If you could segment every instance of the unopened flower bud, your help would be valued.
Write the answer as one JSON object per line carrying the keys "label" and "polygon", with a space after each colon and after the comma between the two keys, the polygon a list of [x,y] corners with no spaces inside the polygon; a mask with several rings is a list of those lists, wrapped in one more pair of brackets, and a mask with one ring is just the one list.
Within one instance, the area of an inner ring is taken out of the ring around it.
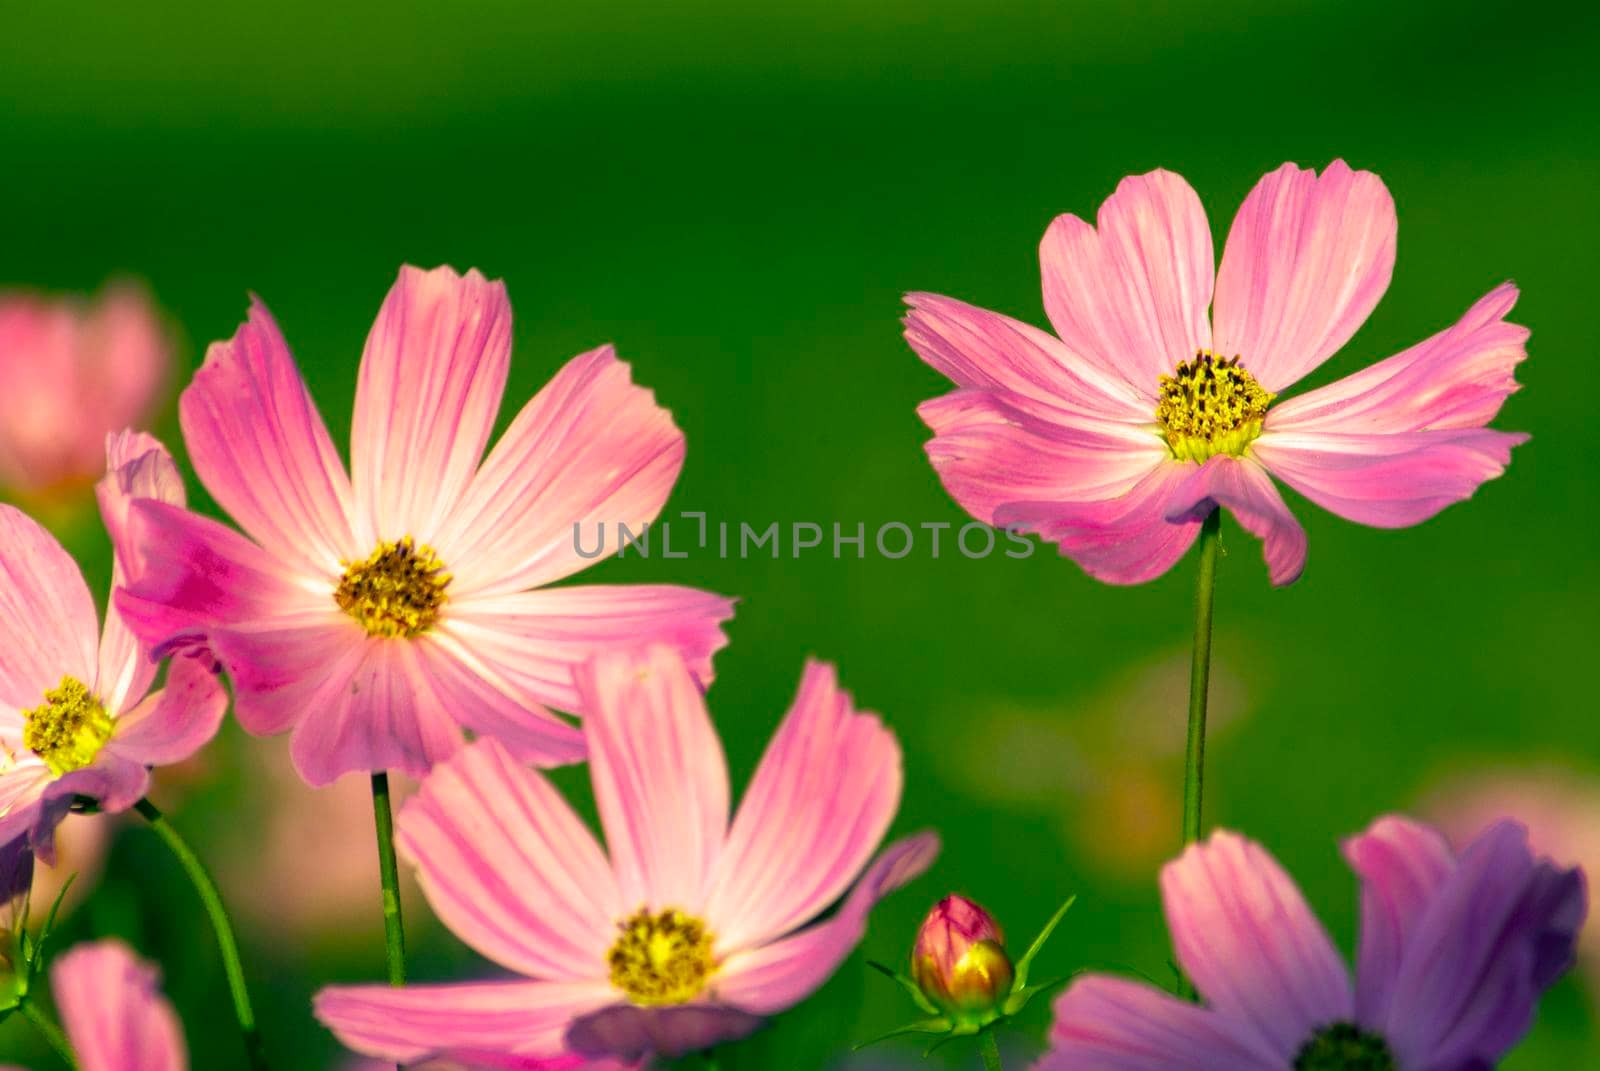
{"label": "unopened flower bud", "polygon": [[1015,969],[1005,950],[1002,929],[982,907],[960,896],[950,896],[935,905],[921,925],[912,956],[912,976],[919,989],[933,1004],[957,1020],[983,1022],[997,1012],[1011,990]]}

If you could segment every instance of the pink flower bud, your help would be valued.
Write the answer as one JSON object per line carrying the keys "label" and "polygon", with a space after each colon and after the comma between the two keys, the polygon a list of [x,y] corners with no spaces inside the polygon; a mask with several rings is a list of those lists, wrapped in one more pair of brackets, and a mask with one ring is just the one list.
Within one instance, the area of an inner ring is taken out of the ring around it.
{"label": "pink flower bud", "polygon": [[922,993],[939,1008],[958,1020],[983,1022],[1001,1006],[1011,989],[1015,970],[1004,948],[1002,931],[993,918],[980,906],[960,896],[950,896],[936,904],[920,927],[912,957],[912,976]]}

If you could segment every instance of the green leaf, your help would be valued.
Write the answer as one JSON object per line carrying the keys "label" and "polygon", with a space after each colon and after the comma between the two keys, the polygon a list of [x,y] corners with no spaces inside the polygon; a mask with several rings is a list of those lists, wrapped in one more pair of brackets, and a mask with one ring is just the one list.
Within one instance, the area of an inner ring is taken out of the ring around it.
{"label": "green leaf", "polygon": [[931,1016],[936,1016],[940,1014],[938,1008],[930,1002],[913,980],[893,970],[886,965],[873,960],[868,960],[868,965],[896,982],[904,988],[921,1010]]}
{"label": "green leaf", "polygon": [[868,1040],[852,1045],[852,1051],[859,1051],[865,1048],[894,1038],[911,1034],[944,1034],[950,1032],[953,1028],[951,1021],[942,1017],[910,1023]]}
{"label": "green leaf", "polygon": [[1013,987],[1014,992],[1026,989],[1028,976],[1032,962],[1042,949],[1047,940],[1063,919],[1078,898],[1074,895],[1067,899],[1045,926],[1025,953],[1017,963]]}

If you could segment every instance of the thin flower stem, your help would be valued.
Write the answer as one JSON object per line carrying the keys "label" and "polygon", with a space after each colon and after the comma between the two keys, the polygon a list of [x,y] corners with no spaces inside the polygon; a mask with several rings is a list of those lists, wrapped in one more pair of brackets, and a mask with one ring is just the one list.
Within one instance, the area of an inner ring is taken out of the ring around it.
{"label": "thin flower stem", "polygon": [[268,1065],[252,1008],[232,924],[215,882],[203,864],[158,808],[146,798],[135,803],[135,808],[176,857],[195,888],[209,917],[218,945],[249,1067],[257,1071],[265,1071]]}
{"label": "thin flower stem", "polygon": [[21,1008],[24,1014],[66,1064],[75,1071],[79,1066],[69,1043],[60,1027],[29,998],[21,1001]]}
{"label": "thin flower stem", "polygon": [[393,839],[393,820],[387,772],[376,772],[371,779],[384,914],[387,975],[389,984],[400,987],[406,980],[405,947],[399,888],[398,870]]}
{"label": "thin flower stem", "polygon": [[993,1030],[987,1030],[980,1035],[980,1048],[986,1071],[1003,1071],[1000,1052]]}
{"label": "thin flower stem", "polygon": [[1221,509],[1214,509],[1204,521],[1199,535],[1200,555],[1196,589],[1194,639],[1191,672],[1184,790],[1183,843],[1187,845],[1200,839],[1202,827],[1202,808],[1207,707],[1212,635],[1213,597],[1219,548]]}

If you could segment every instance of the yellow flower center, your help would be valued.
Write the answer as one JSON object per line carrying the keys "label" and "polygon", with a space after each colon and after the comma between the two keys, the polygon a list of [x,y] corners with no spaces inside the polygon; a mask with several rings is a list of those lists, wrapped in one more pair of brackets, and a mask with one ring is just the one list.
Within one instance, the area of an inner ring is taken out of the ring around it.
{"label": "yellow flower center", "polygon": [[45,692],[43,705],[23,711],[24,726],[23,743],[44,761],[56,777],[89,766],[112,734],[113,720],[85,684],[71,676],[64,676],[58,686]]}
{"label": "yellow flower center", "polygon": [[715,967],[712,951],[713,936],[701,920],[675,909],[669,909],[653,914],[646,908],[619,923],[620,936],[608,954],[611,981],[635,1003],[642,1005],[670,1005],[688,1002],[701,992]]}
{"label": "yellow flower center", "polygon": [[1202,462],[1219,453],[1242,457],[1249,443],[1259,436],[1264,416],[1276,395],[1268,392],[1239,364],[1239,357],[1217,358],[1211,351],[1200,350],[1192,361],[1180,362],[1174,374],[1159,377],[1160,397],[1155,413],[1174,458]]}
{"label": "yellow flower center", "polygon": [[362,562],[342,562],[345,569],[334,595],[336,604],[374,636],[412,638],[428,631],[435,623],[446,599],[445,590],[451,578],[432,549],[426,546],[416,546],[409,535],[396,542],[383,542]]}

